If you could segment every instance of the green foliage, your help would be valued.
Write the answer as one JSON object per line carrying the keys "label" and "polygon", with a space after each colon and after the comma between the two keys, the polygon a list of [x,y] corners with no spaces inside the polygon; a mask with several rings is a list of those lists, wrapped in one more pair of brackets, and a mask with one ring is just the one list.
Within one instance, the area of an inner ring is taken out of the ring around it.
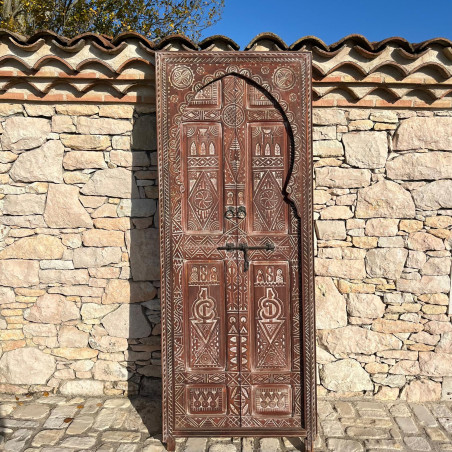
{"label": "green foliage", "polygon": [[70,37],[86,32],[91,32],[110,35],[114,36],[122,32],[135,31],[153,39],[158,39],[173,33],[182,33],[195,40],[199,39],[201,31],[216,23],[220,18],[225,0],[159,0],[155,1],[143,0],[0,0],[0,27],[16,32],[29,35],[39,30],[49,30]]}

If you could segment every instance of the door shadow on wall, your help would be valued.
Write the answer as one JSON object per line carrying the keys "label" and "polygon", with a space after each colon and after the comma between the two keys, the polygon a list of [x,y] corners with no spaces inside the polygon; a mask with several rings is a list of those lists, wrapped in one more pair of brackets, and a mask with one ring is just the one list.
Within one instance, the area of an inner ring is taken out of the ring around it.
{"label": "door shadow on wall", "polygon": [[130,228],[126,233],[126,243],[130,266],[129,285],[130,289],[128,311],[128,350],[125,352],[129,377],[126,388],[131,402],[138,416],[135,429],[144,424],[150,436],[161,440],[162,422],[161,416],[162,394],[161,388],[160,301],[159,225],[158,210],[158,178],[155,106],[135,107],[132,135],[132,161],[131,200],[124,200],[121,215],[130,219]]}

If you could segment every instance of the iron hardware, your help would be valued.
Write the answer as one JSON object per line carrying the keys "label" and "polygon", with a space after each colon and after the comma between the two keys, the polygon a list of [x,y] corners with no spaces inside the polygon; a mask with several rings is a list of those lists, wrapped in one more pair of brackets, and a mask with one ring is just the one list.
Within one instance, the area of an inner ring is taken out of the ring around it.
{"label": "iron hardware", "polygon": [[261,250],[272,251],[275,249],[275,245],[270,242],[263,246],[249,246],[245,243],[241,243],[237,245],[233,243],[226,243],[226,246],[216,248],[219,250],[231,251],[238,250],[244,252],[244,272],[246,272],[249,268],[248,250]]}

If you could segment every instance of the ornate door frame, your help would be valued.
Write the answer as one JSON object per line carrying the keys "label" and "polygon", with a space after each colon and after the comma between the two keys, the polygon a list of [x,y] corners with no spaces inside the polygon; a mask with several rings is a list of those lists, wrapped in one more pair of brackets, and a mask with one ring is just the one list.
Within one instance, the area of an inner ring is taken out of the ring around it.
{"label": "ornate door frame", "polygon": [[[199,90],[215,80],[233,73],[247,79],[264,90],[282,109],[290,134],[292,160],[289,178],[284,188],[285,197],[293,204],[300,220],[301,341],[302,423],[303,429],[296,431],[271,430],[255,433],[238,428],[234,435],[241,436],[306,436],[308,451],[312,448],[316,430],[314,289],[313,262],[312,167],[311,140],[311,54],[307,52],[204,52],[157,52],[156,61],[160,198],[160,231],[162,327],[163,437],[168,442],[169,450],[174,446],[174,437],[178,435],[174,425],[175,416],[174,397],[174,368],[175,356],[182,345],[174,342],[174,331],[181,326],[178,317],[178,305],[182,299],[181,281],[174,280],[174,272],[172,230],[182,227],[181,211],[176,205],[171,189],[177,183],[181,170],[180,141],[179,137],[181,120],[187,105]],[[205,432],[200,431],[193,434],[204,437]],[[221,432],[215,432],[215,436],[221,436]]]}

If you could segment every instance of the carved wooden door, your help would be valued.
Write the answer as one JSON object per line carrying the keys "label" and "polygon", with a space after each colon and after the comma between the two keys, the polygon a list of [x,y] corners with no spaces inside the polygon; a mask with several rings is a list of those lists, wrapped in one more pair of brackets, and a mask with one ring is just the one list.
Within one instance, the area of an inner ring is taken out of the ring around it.
{"label": "carved wooden door", "polygon": [[310,57],[304,53],[162,53],[158,54],[159,153],[162,277],[164,436],[171,449],[174,436],[305,436],[311,449],[315,425],[314,330],[312,292],[312,222],[310,134]]}

